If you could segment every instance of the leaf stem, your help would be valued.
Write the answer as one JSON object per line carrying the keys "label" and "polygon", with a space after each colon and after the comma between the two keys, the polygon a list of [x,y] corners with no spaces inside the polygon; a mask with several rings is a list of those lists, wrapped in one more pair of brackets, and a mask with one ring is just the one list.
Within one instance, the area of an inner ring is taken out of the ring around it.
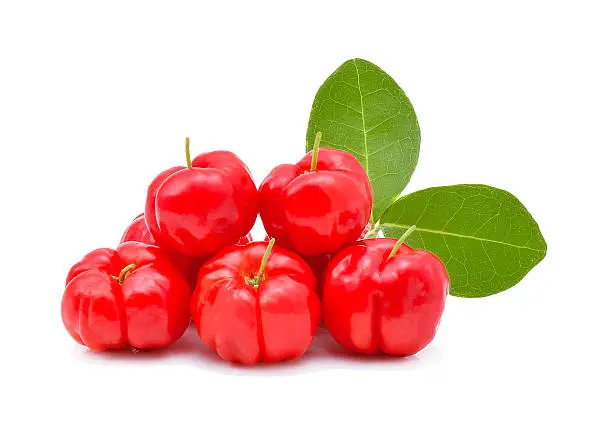
{"label": "leaf stem", "polygon": [[311,166],[310,171],[312,172],[316,170],[317,166],[319,149],[320,149],[320,144],[322,136],[322,132],[317,132],[315,138],[314,144],[313,146]]}
{"label": "leaf stem", "polygon": [[377,221],[370,231],[368,231],[364,237],[364,239],[373,238],[377,236],[380,231],[381,227],[380,221]]}
{"label": "leaf stem", "polygon": [[413,225],[407,229],[397,241],[390,253],[387,259],[388,260],[395,255],[401,246],[410,234],[416,229],[416,225]]}
{"label": "leaf stem", "polygon": [[190,151],[190,138],[188,137],[186,137],[185,144],[185,150],[187,167],[190,169],[192,168],[191,154]]}

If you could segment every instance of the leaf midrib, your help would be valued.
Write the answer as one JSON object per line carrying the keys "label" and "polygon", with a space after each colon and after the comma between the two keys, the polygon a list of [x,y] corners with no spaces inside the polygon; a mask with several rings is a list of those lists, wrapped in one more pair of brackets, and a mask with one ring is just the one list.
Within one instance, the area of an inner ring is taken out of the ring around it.
{"label": "leaf midrib", "polygon": [[370,176],[369,169],[369,160],[367,140],[367,133],[365,123],[365,114],[363,102],[363,97],[360,80],[360,75],[358,67],[355,58],[352,61],[356,71],[357,77],[357,86],[359,93],[361,111],[362,123],[362,130],[364,142],[365,171],[367,175]]}
{"label": "leaf midrib", "polygon": [[[525,246],[514,245],[514,244],[503,242],[498,240],[488,239],[473,236],[430,229],[420,227],[416,227],[414,231],[430,233],[449,236],[460,238],[470,239],[478,241],[485,242],[494,243],[516,248],[521,249],[525,249],[537,252],[542,253],[546,251],[545,249],[537,249]],[[407,229],[412,226],[407,226],[396,224],[386,223],[381,225],[383,227]]]}

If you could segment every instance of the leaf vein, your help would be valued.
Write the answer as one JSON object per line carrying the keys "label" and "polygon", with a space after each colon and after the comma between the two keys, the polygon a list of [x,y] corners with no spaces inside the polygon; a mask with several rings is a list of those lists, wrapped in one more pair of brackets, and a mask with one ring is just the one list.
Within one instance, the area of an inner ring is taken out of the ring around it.
{"label": "leaf vein", "polygon": [[357,85],[359,93],[360,103],[361,107],[362,125],[362,129],[364,140],[365,170],[367,175],[370,176],[369,167],[369,157],[368,152],[367,133],[365,129],[365,115],[363,101],[363,96],[361,88],[360,75],[358,67],[355,58],[352,61],[355,67],[356,72],[357,76]]}
{"label": "leaf vein", "polygon": [[352,107],[337,100],[331,97],[329,97],[329,101],[330,100],[336,104],[346,107],[347,109],[359,114],[361,114],[361,112],[359,110]]}
{"label": "leaf vein", "polygon": [[381,126],[391,120],[401,115],[401,112],[398,112],[398,113],[387,118],[378,124],[370,128],[366,131],[364,130],[366,135],[375,129]]}
{"label": "leaf vein", "polygon": [[340,125],[347,127],[360,132],[363,131],[359,128],[357,128],[340,121],[330,120],[329,121],[329,122]]}
{"label": "leaf vein", "polygon": [[[544,249],[537,249],[526,246],[517,245],[497,240],[487,239],[473,236],[430,229],[417,227],[415,231],[419,232],[423,232],[441,235],[474,240],[484,242],[488,242],[503,245],[520,249],[524,249],[539,252],[544,252]],[[397,224],[386,223],[382,224],[383,227],[408,229],[410,226],[401,225]]]}

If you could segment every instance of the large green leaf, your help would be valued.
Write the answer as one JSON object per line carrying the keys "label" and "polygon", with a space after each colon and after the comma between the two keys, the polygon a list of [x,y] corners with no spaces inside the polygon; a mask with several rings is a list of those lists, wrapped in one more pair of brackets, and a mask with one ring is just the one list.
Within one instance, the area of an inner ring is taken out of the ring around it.
{"label": "large green leaf", "polygon": [[368,174],[373,190],[373,222],[375,222],[385,209],[393,202],[406,186],[417,164],[420,145],[420,128],[413,108],[407,96],[392,78],[376,65],[361,59],[352,59],[340,66],[321,86],[314,99],[307,132],[307,152],[312,149],[316,132],[321,131],[323,135],[321,145],[347,151],[354,155],[360,162]]}
{"label": "large green leaf", "polygon": [[385,211],[381,219],[384,235],[398,239],[412,224],[417,227],[405,242],[412,247],[431,251],[445,263],[450,277],[452,295],[463,297],[483,297],[503,291],[515,285],[537,264],[546,256],[547,246],[536,222],[518,199],[506,191],[485,185],[456,185],[430,188],[407,195],[399,199]]}

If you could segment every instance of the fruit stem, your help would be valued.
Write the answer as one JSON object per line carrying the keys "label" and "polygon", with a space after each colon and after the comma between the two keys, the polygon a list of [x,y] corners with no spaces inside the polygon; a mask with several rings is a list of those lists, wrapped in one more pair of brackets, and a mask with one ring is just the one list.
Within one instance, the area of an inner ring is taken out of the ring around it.
{"label": "fruit stem", "polygon": [[271,238],[265,251],[256,277],[253,285],[256,289],[264,279],[264,271],[273,247],[275,243],[275,238]]}
{"label": "fruit stem", "polygon": [[270,256],[271,252],[275,242],[275,238],[271,238],[266,249],[262,258],[258,272],[255,277],[244,277],[246,283],[257,289],[261,283],[264,279],[264,274],[266,265]]}
{"label": "fruit stem", "polygon": [[130,264],[123,268],[120,273],[118,277],[115,277],[116,281],[121,285],[127,277],[129,273],[135,269],[136,265],[134,264]]}
{"label": "fruit stem", "polygon": [[394,256],[407,238],[416,228],[416,227],[417,226],[413,225],[411,227],[406,230],[403,234],[397,241],[390,253],[387,259],[387,260]]}
{"label": "fruit stem", "polygon": [[192,168],[191,154],[190,151],[190,138],[188,137],[186,137],[185,144],[185,150],[187,167],[190,169]]}
{"label": "fruit stem", "polygon": [[311,165],[310,171],[312,172],[316,170],[317,166],[319,149],[322,136],[322,132],[317,132],[315,138],[314,144],[313,147]]}

